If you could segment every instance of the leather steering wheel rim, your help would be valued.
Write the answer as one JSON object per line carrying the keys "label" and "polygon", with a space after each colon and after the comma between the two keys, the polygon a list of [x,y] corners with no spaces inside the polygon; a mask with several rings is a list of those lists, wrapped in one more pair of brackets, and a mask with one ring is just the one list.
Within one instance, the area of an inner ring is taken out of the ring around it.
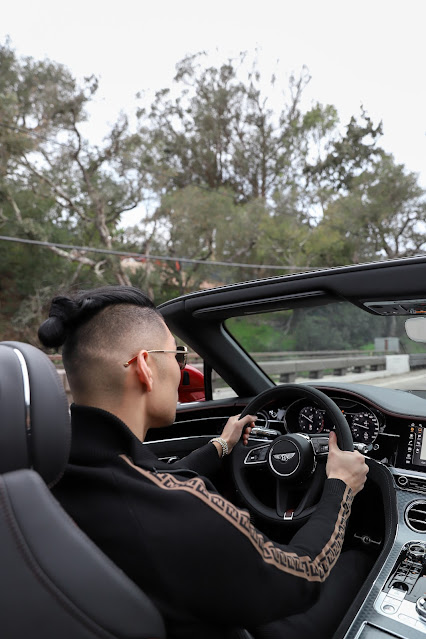
{"label": "leather steering wheel rim", "polygon": [[[321,391],[313,387],[302,384],[284,384],[264,391],[255,397],[244,409],[241,414],[242,417],[248,414],[256,414],[260,409],[264,409],[278,400],[282,401],[288,405],[299,399],[307,399],[319,408],[325,411],[335,427],[338,445],[341,450],[354,451],[352,434],[348,423],[336,403]],[[256,446],[255,442],[247,447],[240,441],[234,448],[231,457],[232,472],[237,489],[250,509],[265,519],[276,522],[282,522],[286,520],[272,508],[263,504],[251,489],[246,477],[249,468],[244,461],[250,449]],[[315,506],[310,506],[297,514],[293,521],[304,520],[315,510]],[[279,479],[277,479],[277,491],[282,489]],[[273,445],[275,440],[270,442],[270,449]],[[262,446],[268,446],[264,441]]]}

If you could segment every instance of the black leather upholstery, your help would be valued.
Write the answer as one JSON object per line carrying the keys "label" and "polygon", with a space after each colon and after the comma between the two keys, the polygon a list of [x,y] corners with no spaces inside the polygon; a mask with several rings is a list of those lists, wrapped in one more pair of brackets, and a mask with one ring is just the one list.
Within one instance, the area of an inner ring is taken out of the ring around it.
{"label": "black leather upholstery", "polygon": [[49,485],[55,482],[62,473],[68,458],[71,434],[68,405],[64,389],[54,366],[44,353],[30,345],[16,342],[0,342],[0,416],[2,427],[0,431],[0,454],[0,472],[28,467],[35,469]]}
{"label": "black leather upholstery", "polygon": [[4,639],[59,639],[123,638],[161,639],[165,637],[164,625],[160,615],[148,598],[80,530],[66,514],[51,494],[45,482],[52,484],[62,473],[68,456],[70,433],[68,408],[64,391],[53,365],[43,353],[30,345],[3,341],[0,345],[0,559],[2,582],[0,601],[0,636]]}

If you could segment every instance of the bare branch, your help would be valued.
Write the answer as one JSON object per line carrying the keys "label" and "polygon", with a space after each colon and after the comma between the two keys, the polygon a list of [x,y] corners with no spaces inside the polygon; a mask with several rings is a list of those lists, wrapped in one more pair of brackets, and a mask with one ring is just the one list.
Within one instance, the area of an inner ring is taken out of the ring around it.
{"label": "bare branch", "polygon": [[72,262],[76,262],[83,266],[83,265],[88,266],[94,269],[95,273],[99,276],[102,274],[101,267],[107,262],[104,260],[97,262],[87,257],[80,252],[74,250],[69,252],[54,246],[47,247],[54,253]]}
{"label": "bare branch", "polygon": [[[47,176],[43,174],[36,169],[31,164],[25,156],[23,156],[23,160],[28,169],[42,181],[48,185],[58,197],[62,199],[69,207],[72,210],[84,220],[89,221],[83,209],[77,206],[67,194],[55,183]],[[61,206],[64,203],[60,202]]]}
{"label": "bare branch", "polygon": [[[6,198],[7,200],[11,205],[16,217],[17,221],[21,224],[23,223],[23,220],[21,211],[15,200],[12,195],[11,195],[9,190],[7,190],[6,193]],[[5,219],[7,218],[2,218]]]}

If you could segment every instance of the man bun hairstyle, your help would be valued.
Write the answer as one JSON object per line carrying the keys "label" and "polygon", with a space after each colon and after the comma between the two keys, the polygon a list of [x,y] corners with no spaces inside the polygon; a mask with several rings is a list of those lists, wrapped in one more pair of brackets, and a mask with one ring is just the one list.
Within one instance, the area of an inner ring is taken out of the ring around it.
{"label": "man bun hairstyle", "polygon": [[38,331],[39,340],[45,347],[56,348],[62,346],[71,335],[84,323],[88,321],[107,306],[119,304],[127,304],[150,309],[157,314],[158,312],[152,300],[144,292],[137,288],[129,286],[106,286],[86,291],[80,291],[73,296],[57,296],[52,300],[48,318],[40,327]]}
{"label": "man bun hairstyle", "polygon": [[38,336],[42,344],[46,347],[58,348],[65,342],[67,335],[67,328],[78,313],[78,305],[71,299],[64,296],[58,296],[52,300],[48,318],[40,327],[38,331]]}

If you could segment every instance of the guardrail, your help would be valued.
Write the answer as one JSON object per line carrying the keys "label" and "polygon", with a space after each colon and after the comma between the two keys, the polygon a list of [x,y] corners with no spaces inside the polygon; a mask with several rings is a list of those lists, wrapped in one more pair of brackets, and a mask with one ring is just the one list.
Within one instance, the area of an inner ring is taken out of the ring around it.
{"label": "guardrail", "polygon": [[327,370],[332,374],[338,376],[343,376],[350,370],[357,373],[362,373],[367,369],[375,371],[386,369],[386,356],[382,356],[363,356],[341,357],[326,357],[307,359],[284,360],[278,361],[258,361],[259,366],[270,376],[279,376],[280,383],[290,382],[294,382],[296,376],[301,376],[304,372],[311,379],[318,379],[322,377]]}
{"label": "guardrail", "polygon": [[409,357],[409,361],[410,369],[421,368],[426,368],[426,353],[418,353],[414,354],[410,354]]}

